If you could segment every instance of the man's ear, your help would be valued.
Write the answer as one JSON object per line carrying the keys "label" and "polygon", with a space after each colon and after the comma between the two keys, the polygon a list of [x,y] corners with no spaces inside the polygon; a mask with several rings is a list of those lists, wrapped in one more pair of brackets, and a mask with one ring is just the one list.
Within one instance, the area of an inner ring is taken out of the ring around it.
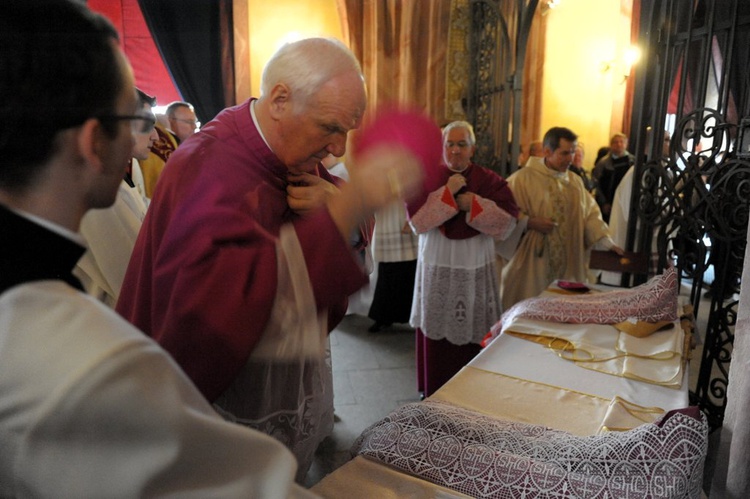
{"label": "man's ear", "polygon": [[103,156],[106,145],[105,132],[99,120],[95,118],[90,118],[81,125],[78,137],[78,149],[85,162],[100,171],[103,166]]}
{"label": "man's ear", "polygon": [[283,83],[278,83],[271,90],[269,98],[270,106],[269,105],[271,117],[275,120],[281,119],[281,117],[291,105],[291,92],[288,86]]}

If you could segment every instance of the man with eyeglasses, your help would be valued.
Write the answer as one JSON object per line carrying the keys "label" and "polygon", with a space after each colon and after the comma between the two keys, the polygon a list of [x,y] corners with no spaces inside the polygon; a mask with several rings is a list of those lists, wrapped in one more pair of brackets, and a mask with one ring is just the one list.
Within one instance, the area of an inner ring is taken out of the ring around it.
{"label": "man with eyeglasses", "polygon": [[170,126],[170,130],[175,138],[177,139],[178,145],[197,132],[198,125],[197,119],[192,105],[186,102],[181,101],[177,101],[169,104],[166,111],[166,115]]}
{"label": "man with eyeglasses", "polygon": [[131,121],[134,140],[131,162],[120,185],[115,203],[107,209],[91,210],[83,217],[80,231],[87,243],[88,249],[76,266],[76,274],[81,280],[88,293],[96,296],[113,308],[119,295],[127,266],[147,209],[148,201],[143,190],[143,178],[138,162],[148,158],[151,146],[158,137],[155,128],[155,119],[152,110],[155,99],[136,88],[141,106],[139,113],[144,118]]}
{"label": "man with eyeglasses", "polygon": [[140,162],[146,160],[149,156],[151,147],[158,139],[158,135],[155,129],[156,118],[152,110],[156,103],[156,98],[146,94],[139,89],[136,89],[142,107],[139,113],[144,116],[144,120],[137,124],[137,129],[134,129],[134,137],[135,143],[133,149],[133,158],[131,159],[130,168],[126,174],[125,181],[137,190],[143,200],[147,207],[151,199],[146,190],[144,176]]}
{"label": "man with eyeglasses", "polygon": [[116,30],[102,17],[91,13],[82,3],[69,0],[6,0],[0,22],[0,81],[0,124],[0,312],[0,497],[287,497],[308,493],[291,483],[296,467],[292,454],[273,438],[221,419],[170,357],[159,346],[104,305],[86,295],[71,270],[85,249],[78,228],[86,210],[112,206],[131,157],[135,133],[143,133],[153,123],[137,100],[132,72],[118,45]]}

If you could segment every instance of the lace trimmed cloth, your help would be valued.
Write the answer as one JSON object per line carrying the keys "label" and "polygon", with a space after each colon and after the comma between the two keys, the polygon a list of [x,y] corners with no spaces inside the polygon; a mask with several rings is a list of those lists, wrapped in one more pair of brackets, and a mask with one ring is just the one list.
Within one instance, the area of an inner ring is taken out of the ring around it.
{"label": "lace trimmed cloth", "polygon": [[428,400],[403,406],[363,432],[354,444],[352,453],[377,461],[404,472],[473,497],[504,498],[549,498],[570,497],[593,498],[699,498],[707,449],[708,428],[704,415],[695,407],[670,412],[654,424],[644,424],[628,431],[583,437],[541,426],[494,419],[450,404]]}
{"label": "lace trimmed cloth", "polygon": [[468,239],[450,240],[436,229],[419,236],[420,255],[416,271],[414,297],[410,319],[410,324],[432,340],[446,339],[457,346],[469,343],[480,343],[488,330],[500,318],[500,307],[495,260],[494,242],[492,237],[482,234]]}
{"label": "lace trimmed cloth", "polygon": [[551,322],[581,324],[616,324],[634,320],[648,322],[676,321],[677,317],[677,273],[675,267],[670,267],[664,273],[654,277],[644,284],[629,289],[625,289],[586,294],[535,297],[527,299],[516,304],[504,313],[499,321],[491,328],[489,336],[493,338],[500,334],[515,319],[520,317]]}

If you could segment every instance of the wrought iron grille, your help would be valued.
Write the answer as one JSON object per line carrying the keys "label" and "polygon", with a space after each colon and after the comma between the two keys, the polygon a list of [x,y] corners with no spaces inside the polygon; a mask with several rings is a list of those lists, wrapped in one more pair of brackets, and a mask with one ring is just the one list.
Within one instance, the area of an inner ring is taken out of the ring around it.
{"label": "wrought iron grille", "polygon": [[520,118],[521,114],[522,78],[527,38],[538,0],[470,0],[472,23],[470,41],[471,64],[470,68],[469,93],[466,110],[469,121],[473,124],[477,140],[477,149],[473,157],[476,162],[507,177],[514,170],[520,150]]}
{"label": "wrought iron grille", "polygon": [[[705,335],[698,377],[690,393],[692,403],[700,406],[713,429],[720,427],[723,420],[734,333],[750,203],[750,162],[737,155],[738,116],[747,116],[749,109],[747,68],[750,63],[747,47],[750,31],[750,7],[740,0],[641,0],[640,44],[647,49],[647,68],[637,77],[631,137],[635,137],[635,150],[645,152],[637,156],[629,229],[628,246],[643,251],[657,250],[659,271],[672,264],[678,268],[682,284],[689,286],[690,301],[697,315],[702,297],[710,288],[711,300],[707,315]],[[664,155],[661,147],[669,113],[673,115],[675,123],[668,154]]]}
{"label": "wrought iron grille", "polygon": [[[636,159],[627,248],[656,254],[655,271],[660,272],[668,265],[676,265],[696,314],[700,313],[701,298],[711,284],[712,301],[708,313],[699,376],[691,390],[691,402],[700,405],[714,430],[722,425],[737,308],[750,202],[750,164],[744,154],[738,155],[737,136],[750,135],[750,130],[738,131],[740,117],[750,117],[750,7],[746,0],[640,0],[639,45],[645,55],[641,70],[637,72],[633,100],[630,141]],[[517,162],[520,133],[521,85],[526,42],[537,0],[471,0],[472,25],[470,52],[472,56],[467,114],[477,133],[476,161],[507,176]],[[674,123],[669,153],[663,154],[664,129]],[[646,276],[634,276],[634,284],[645,281]]]}

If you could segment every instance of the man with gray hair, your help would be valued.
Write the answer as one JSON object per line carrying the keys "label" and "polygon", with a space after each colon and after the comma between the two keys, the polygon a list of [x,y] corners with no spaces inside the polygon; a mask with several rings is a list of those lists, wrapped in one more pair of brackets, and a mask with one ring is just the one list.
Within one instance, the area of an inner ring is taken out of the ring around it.
{"label": "man with gray hair", "polygon": [[480,343],[493,324],[501,317],[495,262],[495,239],[504,240],[512,233],[517,224],[518,208],[506,181],[495,173],[472,162],[476,141],[472,126],[464,121],[454,121],[443,128],[443,160],[445,167],[436,171],[438,189],[409,204],[410,224],[419,237],[419,250],[410,323],[416,328],[418,390],[426,396],[431,395],[480,351]]}
{"label": "man with gray hair", "polygon": [[261,96],[225,110],[176,150],[162,176],[131,260],[116,310],[166,347],[214,406],[227,419],[268,433],[286,444],[299,460],[298,482],[303,480],[319,443],[332,428],[333,416],[331,372],[326,360],[326,336],[346,313],[346,298],[368,281],[350,242],[360,223],[380,208],[397,199],[414,194],[421,186],[422,174],[415,157],[400,148],[372,151],[350,162],[350,181],[337,189],[321,161],[328,155],[344,156],[348,132],[360,126],[365,109],[366,95],[360,66],[349,50],[335,39],[311,38],[282,46],[266,65],[262,78]]}
{"label": "man with gray hair", "polygon": [[624,133],[616,133],[610,139],[610,146],[609,151],[604,157],[597,161],[592,172],[592,178],[595,183],[595,196],[598,204],[601,210],[604,221],[608,223],[610,218],[615,192],[627,170],[635,163],[635,157],[627,150],[628,138]]}
{"label": "man with gray hair", "polygon": [[171,103],[167,106],[165,114],[169,124],[169,130],[176,140],[178,145],[194,134],[198,128],[198,123],[194,108],[190,103],[182,101],[176,101]]}

